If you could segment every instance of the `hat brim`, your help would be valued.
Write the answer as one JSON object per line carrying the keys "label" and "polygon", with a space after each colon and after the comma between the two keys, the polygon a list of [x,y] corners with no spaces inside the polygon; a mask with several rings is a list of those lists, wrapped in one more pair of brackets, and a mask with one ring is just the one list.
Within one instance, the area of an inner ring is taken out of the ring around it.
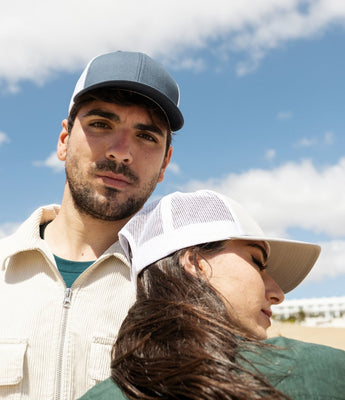
{"label": "hat brim", "polygon": [[270,253],[267,266],[267,271],[269,274],[277,283],[280,286],[284,293],[288,293],[301,283],[309,273],[318,258],[322,248],[316,244],[307,243],[295,241],[271,239],[266,239],[270,246]]}
{"label": "hat brim", "polygon": [[294,241],[286,239],[280,239],[261,236],[240,236],[236,237],[232,236],[230,239],[261,241],[269,242],[270,251],[267,263],[267,272],[275,281],[286,294],[295,288],[303,281],[310,271],[318,258],[322,248],[317,244],[298,241]]}
{"label": "hat brim", "polygon": [[184,121],[183,115],[177,106],[165,95],[159,91],[155,89],[150,86],[140,83],[131,81],[121,80],[113,80],[111,81],[107,81],[92,85],[79,92],[73,99],[74,102],[82,95],[94,89],[105,87],[109,87],[132,91],[144,96],[148,98],[154,102],[163,111],[167,118],[172,131],[177,131],[183,127]]}

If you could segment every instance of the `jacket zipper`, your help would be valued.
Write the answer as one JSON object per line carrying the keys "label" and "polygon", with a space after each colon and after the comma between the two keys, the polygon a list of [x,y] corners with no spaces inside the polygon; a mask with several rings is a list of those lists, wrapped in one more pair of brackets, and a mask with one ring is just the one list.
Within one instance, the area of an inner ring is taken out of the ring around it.
{"label": "jacket zipper", "polygon": [[66,308],[70,308],[71,304],[72,290],[71,288],[66,288],[65,290],[65,294],[63,302],[63,306]]}
{"label": "jacket zipper", "polygon": [[[62,370],[64,353],[64,349],[66,334],[68,312],[71,306],[72,296],[73,293],[72,288],[65,288],[64,296],[62,304],[63,305],[63,309],[62,322],[60,330],[61,333],[59,345],[59,350],[57,367],[56,378],[55,393],[54,400],[67,400],[61,397],[61,386],[63,378],[62,375]],[[92,265],[94,266],[88,268],[88,271],[90,268],[94,269],[100,264],[97,262]],[[85,274],[85,270],[76,280],[74,284],[79,280],[81,276]]]}
{"label": "jacket zipper", "polygon": [[66,332],[67,323],[68,311],[71,306],[72,292],[72,288],[66,288],[64,293],[63,306],[63,312],[61,328],[60,332],[61,332],[58,357],[57,372],[56,386],[55,395],[55,400],[60,400],[61,398],[62,371],[64,351]]}

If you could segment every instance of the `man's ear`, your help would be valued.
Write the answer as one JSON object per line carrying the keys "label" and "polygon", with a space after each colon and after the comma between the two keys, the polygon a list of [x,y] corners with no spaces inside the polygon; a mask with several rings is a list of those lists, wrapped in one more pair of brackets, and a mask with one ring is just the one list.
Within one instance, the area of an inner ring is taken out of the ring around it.
{"label": "man's ear", "polygon": [[67,145],[69,137],[67,119],[62,120],[62,128],[61,132],[59,136],[57,147],[57,155],[60,161],[65,161],[66,157]]}
{"label": "man's ear", "polygon": [[173,148],[174,147],[170,146],[166,155],[164,159],[163,163],[158,180],[158,182],[162,182],[163,181],[165,172],[168,165],[171,159],[172,154],[173,150]]}
{"label": "man's ear", "polygon": [[184,254],[180,256],[180,265],[183,267],[185,271],[195,276],[202,276],[205,278],[209,278],[211,275],[211,267],[207,260],[203,257],[198,254],[194,254],[192,250],[187,250]]}

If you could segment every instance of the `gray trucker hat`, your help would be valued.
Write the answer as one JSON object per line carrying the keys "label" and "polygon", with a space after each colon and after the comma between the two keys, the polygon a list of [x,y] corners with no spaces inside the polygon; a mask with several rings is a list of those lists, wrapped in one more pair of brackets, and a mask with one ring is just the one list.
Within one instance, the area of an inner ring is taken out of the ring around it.
{"label": "gray trucker hat", "polygon": [[84,70],[77,83],[70,102],[69,111],[70,111],[78,97],[92,89],[104,87],[113,87],[132,91],[147,97],[157,104],[164,112],[169,122],[172,131],[176,131],[182,128],[184,121],[183,116],[179,108],[179,103],[180,95],[179,88],[176,82],[170,74],[162,65],[145,54],[138,52],[117,51],[97,56],[90,61]]}

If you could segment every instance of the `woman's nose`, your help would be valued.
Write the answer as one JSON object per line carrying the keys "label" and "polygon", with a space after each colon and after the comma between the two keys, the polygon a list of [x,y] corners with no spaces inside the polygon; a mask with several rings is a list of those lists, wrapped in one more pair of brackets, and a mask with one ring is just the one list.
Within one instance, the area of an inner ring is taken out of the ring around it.
{"label": "woman's nose", "polygon": [[272,304],[279,304],[283,302],[284,298],[285,298],[284,293],[280,287],[272,277],[265,271],[264,280],[266,291],[266,297],[271,303]]}

